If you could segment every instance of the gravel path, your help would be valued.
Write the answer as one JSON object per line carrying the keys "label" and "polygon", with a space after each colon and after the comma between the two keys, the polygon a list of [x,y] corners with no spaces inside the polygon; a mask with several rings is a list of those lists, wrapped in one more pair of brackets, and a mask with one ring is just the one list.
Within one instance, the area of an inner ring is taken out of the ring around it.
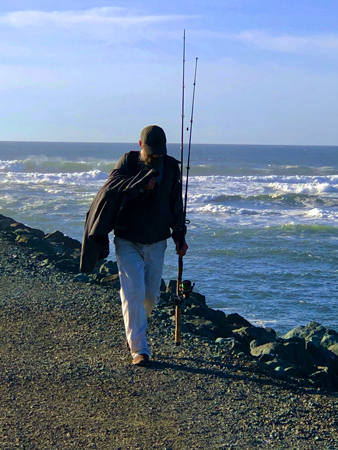
{"label": "gravel path", "polygon": [[338,392],[315,388],[300,379],[276,379],[258,362],[249,357],[226,351],[210,340],[183,333],[182,346],[174,347],[173,321],[167,310],[156,310],[149,322],[149,340],[152,350],[152,365],[148,368],[134,367],[126,350],[118,292],[109,287],[73,282],[74,275],[59,272],[43,263],[36,254],[14,243],[0,239],[0,449],[61,449],[98,449],[102,450],[127,449],[248,449],[338,449]]}

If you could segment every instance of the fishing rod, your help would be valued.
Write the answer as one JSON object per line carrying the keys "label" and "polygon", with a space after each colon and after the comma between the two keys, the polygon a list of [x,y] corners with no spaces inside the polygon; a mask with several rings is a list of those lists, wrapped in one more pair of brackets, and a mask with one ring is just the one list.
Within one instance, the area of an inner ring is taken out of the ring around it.
{"label": "fishing rod", "polygon": [[[182,169],[183,155],[184,139],[184,120],[185,116],[184,112],[185,102],[184,94],[185,88],[185,31],[184,29],[183,40],[183,60],[182,71],[183,75],[182,86],[182,102],[181,123],[181,169]],[[181,194],[182,192],[183,172],[182,170],[181,171]]]}
{"label": "fishing rod", "polygon": [[192,106],[191,110],[190,129],[189,136],[188,155],[187,159],[186,176],[185,198],[183,212],[184,210],[184,223],[186,220],[186,216],[185,218],[186,213],[187,205],[188,183],[190,167],[190,160],[191,146],[192,134],[193,116],[194,108],[195,94],[196,82],[197,66],[198,58],[196,57],[195,65],[195,69],[193,87]]}
{"label": "fishing rod", "polygon": [[[173,299],[175,306],[175,342],[176,346],[180,346],[181,334],[181,307],[185,299],[188,300],[189,296],[192,291],[194,286],[189,279],[182,282],[183,266],[183,257],[179,256],[178,261],[178,272],[176,288],[176,295]],[[182,220],[180,228],[181,232],[181,236],[179,242],[179,248],[182,248],[184,243],[185,227],[189,222],[186,218],[188,184],[190,165],[191,142],[192,134],[192,129],[194,105],[197,67],[197,62],[198,58],[196,58],[195,71],[193,89],[193,94],[190,127],[189,141],[186,178],[185,197],[183,209]],[[184,88],[185,66],[185,31],[184,29],[183,46],[183,72],[182,95],[182,116],[181,143],[181,193],[182,195],[183,173],[183,157],[184,125]]]}

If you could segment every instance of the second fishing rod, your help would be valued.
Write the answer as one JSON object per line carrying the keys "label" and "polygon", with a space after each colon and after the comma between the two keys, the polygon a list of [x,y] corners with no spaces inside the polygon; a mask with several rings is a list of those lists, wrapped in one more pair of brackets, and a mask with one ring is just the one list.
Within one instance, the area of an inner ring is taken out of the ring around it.
{"label": "second fishing rod", "polygon": [[[176,295],[174,299],[175,307],[175,342],[176,346],[180,346],[181,336],[181,308],[184,301],[188,300],[189,296],[193,289],[193,286],[190,280],[186,280],[182,281],[183,273],[183,257],[179,256],[178,261],[178,272],[176,288]],[[198,58],[196,58],[195,65],[192,102],[190,123],[189,140],[187,162],[185,191],[183,207],[183,212],[180,226],[181,232],[181,238],[179,243],[180,249],[184,244],[186,227],[189,222],[186,217],[188,193],[188,189],[190,165],[191,146],[192,138],[192,130],[194,110],[195,92],[196,84],[197,66]],[[184,150],[184,117],[185,119],[184,110],[185,68],[185,32],[184,30],[183,43],[183,75],[182,90],[181,137],[181,193],[183,199],[183,172]]]}

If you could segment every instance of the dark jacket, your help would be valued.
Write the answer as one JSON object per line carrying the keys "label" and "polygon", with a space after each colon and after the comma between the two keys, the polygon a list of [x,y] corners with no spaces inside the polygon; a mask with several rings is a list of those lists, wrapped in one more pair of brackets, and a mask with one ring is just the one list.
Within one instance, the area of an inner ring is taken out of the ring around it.
{"label": "dark jacket", "polygon": [[119,237],[143,244],[151,244],[166,239],[172,235],[171,231],[182,221],[182,201],[180,175],[178,161],[166,154],[163,158],[164,167],[162,181],[153,190],[143,191],[143,187],[153,176],[157,176],[158,172],[153,169],[148,169],[139,170],[138,163],[139,152],[129,152],[122,157],[114,170],[110,172],[108,180],[98,192],[91,205],[86,217],[81,256],[80,267],[81,272],[92,272],[97,261],[107,257],[109,253],[109,246],[108,233],[114,229],[114,234]]}

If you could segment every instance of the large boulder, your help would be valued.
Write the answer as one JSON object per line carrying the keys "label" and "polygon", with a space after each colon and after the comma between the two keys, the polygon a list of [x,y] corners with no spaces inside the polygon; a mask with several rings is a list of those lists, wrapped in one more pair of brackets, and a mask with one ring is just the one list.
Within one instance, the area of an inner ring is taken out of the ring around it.
{"label": "large boulder", "polygon": [[49,254],[53,253],[53,248],[49,243],[38,237],[27,232],[21,233],[22,230],[17,230],[20,232],[16,233],[16,237],[15,241],[20,244],[27,247],[31,248],[38,252]]}
{"label": "large boulder", "polygon": [[226,323],[234,329],[239,329],[243,327],[252,327],[252,324],[249,322],[244,318],[238,314],[237,313],[233,313],[231,314],[225,314],[225,317]]}
{"label": "large boulder", "polygon": [[335,353],[330,350],[331,346],[328,349],[322,346],[317,347],[311,340],[306,343],[306,347],[313,357],[317,366],[323,366],[330,367],[334,372],[338,374],[338,357]]}
{"label": "large boulder", "polygon": [[214,340],[220,337],[226,338],[229,337],[233,337],[233,330],[239,326],[250,324],[243,318],[237,314],[226,315],[224,312],[201,306],[193,306],[195,307],[188,308],[184,311],[186,324],[190,327],[192,332],[196,334],[201,334],[201,330],[207,329],[207,332],[203,331],[203,335]]}
{"label": "large boulder", "polygon": [[194,316],[209,320],[214,324],[218,326],[228,326],[225,315],[222,311],[216,310],[214,310],[208,307],[198,306],[194,306],[185,310],[185,314],[188,316]]}
{"label": "large boulder", "polygon": [[304,338],[306,342],[311,341],[318,347],[322,344],[321,343],[325,337],[330,336],[338,336],[338,333],[334,330],[327,328],[316,322],[311,322],[305,326],[300,326],[295,328],[282,337],[285,339],[289,339],[293,337],[299,337]]}
{"label": "large boulder", "polygon": [[12,224],[16,222],[14,219],[4,216],[1,213],[0,215],[0,230],[8,230]]}
{"label": "large boulder", "polygon": [[231,333],[225,333],[223,329],[214,325],[210,320],[206,320],[198,317],[191,317],[189,321],[185,320],[185,324],[188,328],[190,332],[196,335],[202,336],[207,338],[214,341],[217,337],[230,337]]}
{"label": "large boulder", "polygon": [[224,337],[220,337],[216,339],[215,343],[219,345],[222,348],[229,351],[233,350],[245,353],[248,353],[248,349],[245,345],[238,341],[233,337],[223,338]]}
{"label": "large boulder", "polygon": [[227,338],[232,336],[232,332],[231,328],[223,327],[212,322],[212,321],[199,317],[190,316],[185,319],[185,323],[193,334],[201,335],[210,339],[214,341],[219,337]]}
{"label": "large boulder", "polygon": [[254,346],[259,346],[271,342],[276,342],[277,338],[275,331],[271,329],[267,329],[259,327],[252,327],[254,326],[247,327],[247,326],[239,329],[235,329],[233,332],[234,337],[240,342],[248,346],[250,346],[251,341],[255,341],[256,345]]}
{"label": "large boulder", "polygon": [[29,227],[21,223],[17,222],[14,222],[10,224],[10,229],[14,234],[19,235],[26,235],[38,237],[38,238],[43,239],[45,235],[43,231]]}
{"label": "large boulder", "polygon": [[316,367],[314,359],[308,350],[306,349],[304,341],[290,341],[288,342],[271,342],[255,347],[251,349],[251,354],[264,362],[278,358],[277,359],[288,361],[289,365],[296,366],[300,374],[305,377],[316,371]]}
{"label": "large boulder", "polygon": [[318,367],[317,371],[310,375],[309,379],[317,385],[332,388],[338,388],[338,377],[330,367]]}
{"label": "large boulder", "polygon": [[78,241],[65,235],[61,232],[57,230],[52,233],[47,234],[44,238],[45,240],[53,245],[58,244],[62,244],[64,248],[65,251],[66,248],[73,249],[80,249],[82,244]]}
{"label": "large boulder", "polygon": [[307,325],[298,327],[292,330],[283,337],[287,340],[294,339],[296,336],[305,340],[306,346],[307,349],[312,356],[317,366],[327,367],[338,375],[338,333],[334,330],[323,326],[316,322],[311,322]]}

